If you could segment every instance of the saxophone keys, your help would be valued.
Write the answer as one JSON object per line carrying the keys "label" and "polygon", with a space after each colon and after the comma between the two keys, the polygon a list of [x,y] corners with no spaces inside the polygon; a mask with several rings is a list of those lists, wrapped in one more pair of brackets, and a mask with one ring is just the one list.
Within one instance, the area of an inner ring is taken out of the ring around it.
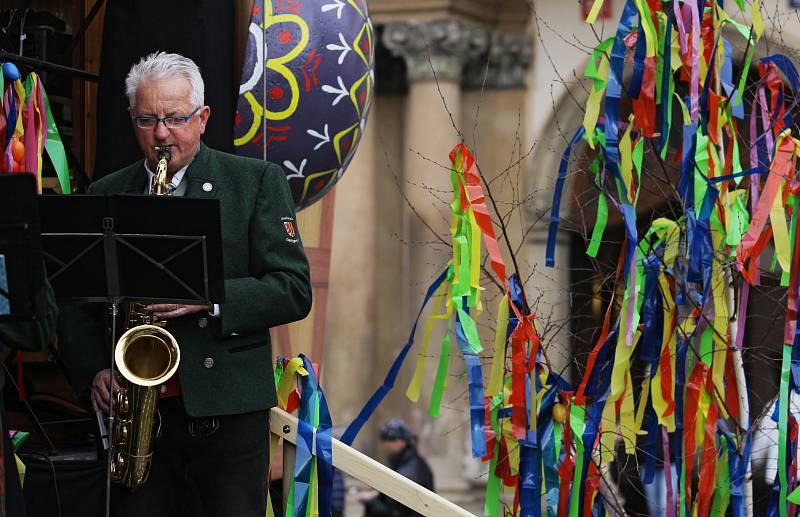
{"label": "saxophone keys", "polygon": [[121,414],[127,414],[130,409],[130,405],[126,390],[119,389],[116,394],[117,411]]}
{"label": "saxophone keys", "polygon": [[123,423],[121,422],[116,428],[115,436],[115,440],[118,445],[128,444],[129,432],[129,428],[127,423]]}
{"label": "saxophone keys", "polygon": [[113,460],[111,463],[111,472],[112,478],[118,480],[122,479],[127,469],[127,465],[125,457],[120,451],[114,454]]}

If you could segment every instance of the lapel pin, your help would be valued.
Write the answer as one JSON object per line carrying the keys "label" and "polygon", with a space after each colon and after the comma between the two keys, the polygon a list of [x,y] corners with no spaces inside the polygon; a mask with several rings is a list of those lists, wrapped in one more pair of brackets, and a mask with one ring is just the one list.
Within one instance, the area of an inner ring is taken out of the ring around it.
{"label": "lapel pin", "polygon": [[202,186],[203,190],[206,192],[211,192],[213,188],[212,184],[209,182],[205,182]]}

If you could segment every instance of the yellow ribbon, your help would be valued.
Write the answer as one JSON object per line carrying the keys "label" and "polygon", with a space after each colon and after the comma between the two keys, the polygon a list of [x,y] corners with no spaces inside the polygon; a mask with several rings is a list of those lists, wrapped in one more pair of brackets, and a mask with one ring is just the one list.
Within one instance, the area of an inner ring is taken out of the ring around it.
{"label": "yellow ribbon", "polygon": [[442,282],[434,296],[439,298],[439,305],[443,310],[439,312],[432,312],[428,317],[426,321],[423,340],[418,355],[414,374],[410,383],[406,391],[407,398],[415,403],[418,401],[421,391],[422,381],[424,376],[425,364],[428,354],[430,335],[434,326],[438,320],[448,320],[452,314],[452,307],[449,296],[446,296],[446,291],[449,286],[448,282]]}
{"label": "yellow ribbon", "polygon": [[494,341],[494,351],[491,368],[490,379],[487,388],[487,395],[492,396],[501,392],[502,386],[505,362],[505,355],[506,333],[508,325],[509,317],[508,295],[504,295],[501,299],[498,308],[498,313]]}
{"label": "yellow ribbon", "polygon": [[291,359],[284,369],[280,382],[277,388],[278,407],[285,410],[288,405],[288,398],[295,386],[295,375],[307,376],[308,373],[303,366],[303,360],[296,356],[295,358]]}
{"label": "yellow ribbon", "polygon": [[604,0],[594,0],[594,2],[588,15],[587,14],[586,22],[589,24],[593,24],[596,20],[599,13],[602,7]]}

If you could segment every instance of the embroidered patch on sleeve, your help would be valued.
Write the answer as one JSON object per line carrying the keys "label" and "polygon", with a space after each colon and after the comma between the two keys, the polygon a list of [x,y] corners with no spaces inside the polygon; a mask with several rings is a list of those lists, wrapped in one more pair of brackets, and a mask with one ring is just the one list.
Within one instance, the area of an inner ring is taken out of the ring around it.
{"label": "embroidered patch on sleeve", "polygon": [[295,226],[295,222],[293,218],[289,217],[282,217],[281,222],[283,223],[284,229],[287,235],[288,236],[284,239],[288,242],[292,243],[296,243],[300,240],[297,237],[297,232]]}

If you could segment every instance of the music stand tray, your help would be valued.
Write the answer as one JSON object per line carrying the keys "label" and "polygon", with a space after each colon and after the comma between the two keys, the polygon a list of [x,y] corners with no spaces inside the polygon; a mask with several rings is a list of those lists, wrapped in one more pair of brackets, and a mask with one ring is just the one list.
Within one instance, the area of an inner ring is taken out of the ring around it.
{"label": "music stand tray", "polygon": [[39,198],[43,253],[49,279],[59,300],[94,302],[194,303],[199,304],[220,303],[224,301],[224,291],[219,200],[137,195],[112,195],[54,196],[46,195]]}

